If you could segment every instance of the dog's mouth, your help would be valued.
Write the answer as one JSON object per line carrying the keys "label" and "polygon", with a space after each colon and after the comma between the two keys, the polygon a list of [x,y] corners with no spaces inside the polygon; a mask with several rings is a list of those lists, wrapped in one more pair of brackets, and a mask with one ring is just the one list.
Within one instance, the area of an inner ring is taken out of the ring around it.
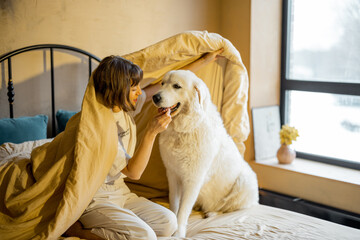
{"label": "dog's mouth", "polygon": [[175,113],[173,112],[177,111],[181,104],[180,103],[179,101],[178,103],[173,105],[174,106],[168,107],[162,107],[158,108],[158,112],[164,112],[168,110],[169,108],[171,112],[169,113]]}

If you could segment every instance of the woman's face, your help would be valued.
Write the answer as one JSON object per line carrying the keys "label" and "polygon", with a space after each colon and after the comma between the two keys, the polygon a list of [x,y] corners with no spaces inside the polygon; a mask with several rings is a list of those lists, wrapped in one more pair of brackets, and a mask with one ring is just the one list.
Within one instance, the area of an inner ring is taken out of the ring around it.
{"label": "woman's face", "polygon": [[131,102],[131,103],[134,107],[136,103],[139,95],[143,94],[142,93],[140,86],[140,84],[137,84],[139,85],[133,86],[130,88],[130,93],[129,98]]}

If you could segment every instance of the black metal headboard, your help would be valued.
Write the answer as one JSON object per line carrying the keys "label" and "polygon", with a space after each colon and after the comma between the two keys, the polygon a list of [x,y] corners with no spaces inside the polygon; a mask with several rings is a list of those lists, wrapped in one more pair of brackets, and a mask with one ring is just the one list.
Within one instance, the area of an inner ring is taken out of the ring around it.
{"label": "black metal headboard", "polygon": [[13,104],[15,95],[13,82],[12,79],[12,74],[11,59],[12,57],[21,53],[27,52],[35,50],[46,49],[50,49],[50,62],[51,84],[51,103],[52,125],[52,133],[54,136],[55,132],[55,104],[54,81],[54,60],[53,53],[54,49],[67,50],[79,53],[88,56],[89,78],[92,72],[92,68],[91,61],[94,60],[100,63],[101,59],[90,53],[86,51],[73,47],[64,45],[54,44],[40,44],[38,45],[34,45],[15,50],[1,56],[0,57],[0,64],[7,60],[8,64],[8,85],[7,89],[8,89],[7,93],[9,105],[10,114],[10,118],[14,118]]}

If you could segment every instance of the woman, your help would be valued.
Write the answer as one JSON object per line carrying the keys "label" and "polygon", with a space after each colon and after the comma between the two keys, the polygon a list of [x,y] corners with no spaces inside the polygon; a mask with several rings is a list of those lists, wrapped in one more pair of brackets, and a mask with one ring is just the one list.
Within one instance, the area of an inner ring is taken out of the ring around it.
{"label": "woman", "polygon": [[[133,118],[141,109],[144,103],[150,100],[160,87],[160,83],[141,90],[139,84],[143,74],[138,66],[127,60],[117,56],[110,56],[103,59],[93,74],[95,91],[102,96],[104,105],[112,110],[118,128],[118,153],[105,180],[78,221],[69,228],[65,234],[67,236],[74,236],[87,239],[154,239],[161,236],[171,236],[177,228],[176,216],[170,210],[150,201],[131,192],[124,182],[124,178],[139,179],[147,166],[156,136],[167,128],[171,120],[170,110],[161,113],[149,122],[143,138],[135,151],[136,139],[136,128]],[[207,54],[181,69],[194,71],[215,60],[224,49]]]}

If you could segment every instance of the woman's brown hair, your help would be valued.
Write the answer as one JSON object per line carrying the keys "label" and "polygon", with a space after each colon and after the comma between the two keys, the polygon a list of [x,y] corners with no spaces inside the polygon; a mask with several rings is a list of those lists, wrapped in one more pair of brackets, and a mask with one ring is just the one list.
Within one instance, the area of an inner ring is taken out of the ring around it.
{"label": "woman's brown hair", "polygon": [[126,112],[135,110],[129,98],[130,88],[138,85],[140,81],[143,77],[143,72],[140,67],[130,61],[120,57],[111,55],[105,58],[100,62],[98,67],[94,70],[93,77],[95,91],[101,95],[104,101],[104,105],[110,108],[117,106]]}

